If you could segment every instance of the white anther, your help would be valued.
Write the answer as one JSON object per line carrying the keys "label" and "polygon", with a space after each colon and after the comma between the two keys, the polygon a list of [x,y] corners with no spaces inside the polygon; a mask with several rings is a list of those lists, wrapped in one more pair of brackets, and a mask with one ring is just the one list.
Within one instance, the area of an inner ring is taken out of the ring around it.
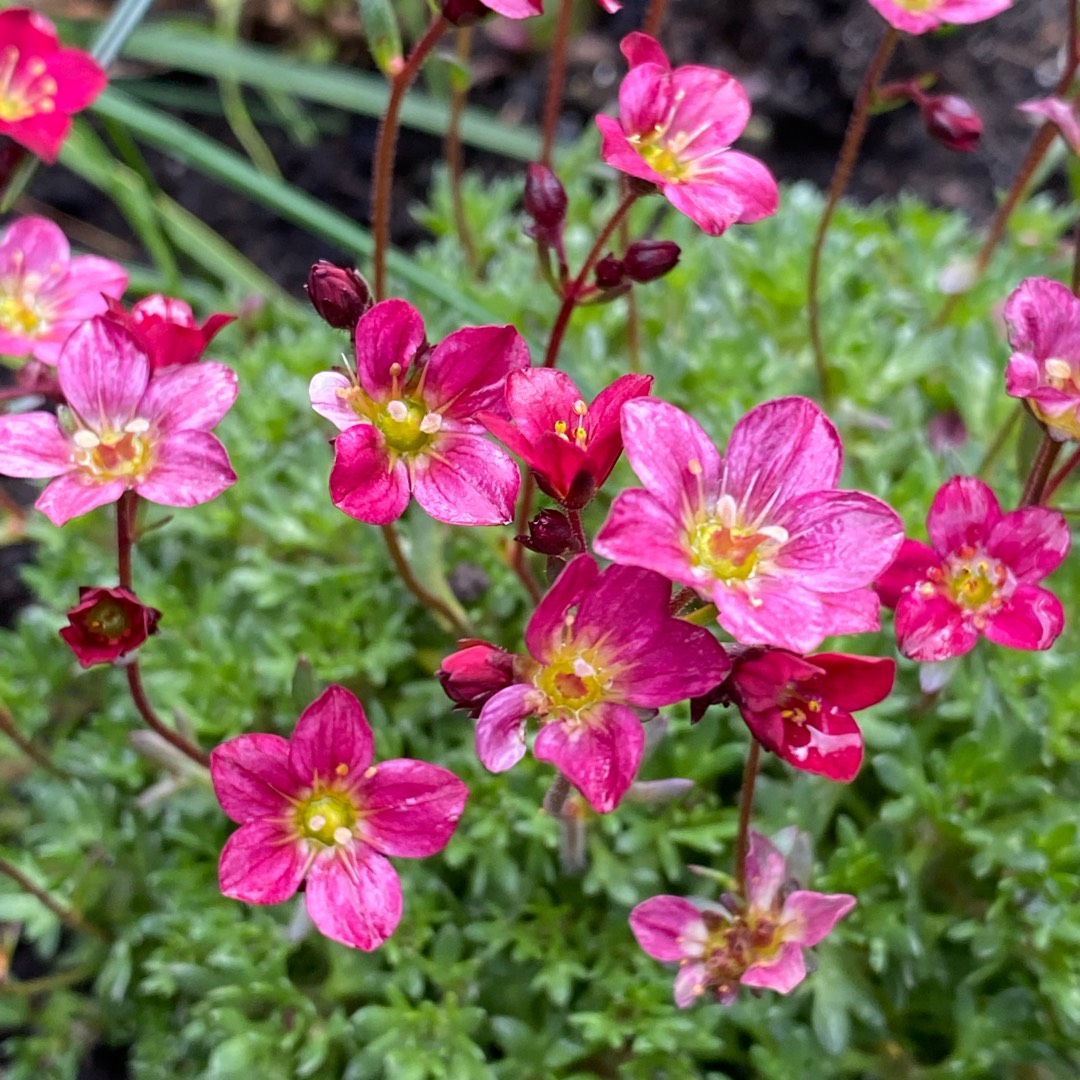
{"label": "white anther", "polygon": [[407,419],[408,413],[408,409],[405,403],[399,400],[391,400],[387,406],[387,412],[391,418],[397,422],[403,422]]}
{"label": "white anther", "polygon": [[441,428],[443,420],[442,415],[432,411],[424,416],[419,426],[422,433],[430,435],[437,433]]}
{"label": "white anther", "polygon": [[318,831],[324,828],[327,823],[325,816],[321,814],[316,814],[309,819],[308,824],[309,828],[314,831]]}
{"label": "white anther", "polygon": [[124,428],[124,431],[130,434],[141,434],[145,433],[149,430],[150,424],[149,420],[144,418],[135,418],[127,423]]}
{"label": "white anther", "polygon": [[343,845],[349,842],[352,838],[352,834],[351,830],[344,826],[339,826],[334,830],[333,837],[334,841],[339,845]]}
{"label": "white anther", "polygon": [[75,431],[72,435],[72,440],[76,446],[82,449],[93,449],[100,445],[101,439],[93,432],[86,429],[82,429]]}

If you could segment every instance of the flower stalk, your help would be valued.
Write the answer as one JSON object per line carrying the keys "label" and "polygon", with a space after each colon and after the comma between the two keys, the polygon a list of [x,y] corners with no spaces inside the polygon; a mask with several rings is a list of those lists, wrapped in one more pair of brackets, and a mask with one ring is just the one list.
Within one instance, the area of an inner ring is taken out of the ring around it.
{"label": "flower stalk", "polygon": [[38,886],[21,871],[6,859],[0,857],[0,873],[14,881],[21,889],[33,896],[64,923],[76,931],[90,935],[107,942],[111,940],[110,934],[102,928],[84,918],[80,913],[58,901],[46,891]]}
{"label": "flower stalk", "polygon": [[549,168],[552,164],[555,136],[564,94],[568,43],[571,35],[574,0],[561,0],[553,40],[550,52],[550,63],[542,125],[542,145],[540,162]]}

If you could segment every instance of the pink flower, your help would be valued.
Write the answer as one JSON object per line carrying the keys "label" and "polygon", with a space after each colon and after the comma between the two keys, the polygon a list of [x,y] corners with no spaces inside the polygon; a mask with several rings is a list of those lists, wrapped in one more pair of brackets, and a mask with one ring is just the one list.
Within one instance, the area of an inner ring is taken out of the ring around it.
{"label": "pink flower", "polygon": [[1045,424],[1050,435],[1059,440],[1080,439],[1080,300],[1063,283],[1034,276],[1023,281],[1006,302],[1004,314],[1009,327],[1009,340],[1013,350],[1006,372],[1006,393],[1027,400],[1035,415]]}
{"label": "pink flower", "polygon": [[542,14],[543,10],[542,0],[442,0],[441,8],[444,18],[456,25],[469,25],[491,12],[497,13],[507,18],[518,20]]}
{"label": "pink flower", "polygon": [[155,633],[162,612],[142,604],[134,593],[125,588],[79,587],[79,604],[68,611],[69,625],[58,631],[72,650],[82,667],[87,668],[96,664],[114,662],[140,647],[151,634]]}
{"label": "pink flower", "polygon": [[765,166],[755,158],[729,148],[745,127],[750,114],[749,100],[741,85],[729,73],[700,66],[683,66],[673,70],[658,41],[637,31],[624,38],[620,48],[631,66],[619,92],[620,120],[598,115],[597,122],[603,137],[602,156],[607,164],[632,176],[656,184],[669,201],[711,235],[720,235],[732,224],[753,222],[777,212],[778,186]]}
{"label": "pink flower", "polygon": [[67,403],[58,417],[41,411],[0,417],[0,474],[26,478],[54,478],[34,504],[56,525],[116,500],[129,489],[153,502],[171,506],[192,506],[215,498],[236,480],[223,445],[208,431],[228,412],[238,392],[233,370],[214,362],[175,368],[151,376],[149,358],[129,333],[105,317],[95,317],[72,332],[58,360],[58,380]]}
{"label": "pink flower", "polygon": [[971,24],[990,18],[1012,6],[1012,0],[868,0],[871,4],[892,27],[913,34],[921,34],[948,24]]}
{"label": "pink flower", "polygon": [[851,782],[862,764],[863,746],[861,733],[851,713],[882,701],[892,689],[896,665],[892,659],[825,653],[802,657],[783,650],[770,649],[736,662],[731,678],[732,696],[755,739],[796,768],[842,782]]}
{"label": "pink flower", "polygon": [[158,294],[153,294],[135,303],[129,313],[116,299],[108,298],[108,316],[131,332],[150,359],[152,371],[174,366],[197,362],[218,332],[237,318],[231,314],[217,313],[209,316],[200,328],[191,309],[185,301]]}
{"label": "pink flower", "polygon": [[767,402],[752,409],[734,427],[724,459],[695,420],[670,404],[649,397],[630,401],[622,409],[622,429],[628,460],[645,488],[620,492],[594,545],[596,552],[616,562],[650,568],[677,582],[691,586],[717,605],[719,624],[743,644],[772,645],[800,653],[812,652],[827,635],[878,629],[880,604],[868,585],[889,565],[904,537],[901,520],[887,504],[862,492],[835,490],[843,459],[839,437],[829,419],[808,398],[790,397]]}
{"label": "pink flower", "polygon": [[437,520],[461,525],[491,525],[511,522],[520,479],[516,465],[506,452],[488,440],[476,414],[491,411],[505,416],[504,387],[509,372],[529,366],[528,348],[513,326],[465,328],[452,333],[433,349],[427,347],[420,313],[403,300],[391,299],[378,304],[360,318],[356,328],[356,382],[337,372],[318,373],[310,383],[311,407],[342,430],[334,442],[335,458],[329,482],[333,504],[357,520],[375,524],[389,523],[403,515],[412,493],[425,511]]}
{"label": "pink flower", "polygon": [[543,722],[532,751],[538,759],[556,765],[600,814],[615,808],[636,776],[644,748],[644,730],[634,708],[654,708],[674,703],[717,684],[731,668],[725,652],[708,630],[669,616],[670,583],[647,570],[614,565],[601,573],[591,556],[580,555],[570,562],[539,604],[526,629],[526,644],[534,662],[528,675],[491,697],[481,711],[476,731],[478,756],[487,769],[501,773],[516,764],[525,753],[525,718],[534,714]]}
{"label": "pink flower", "polygon": [[106,75],[92,57],[77,49],[60,47],[54,25],[45,17],[26,8],[10,8],[0,13],[0,134],[7,135],[50,164],[55,160],[71,126],[70,116],[88,106],[103,90],[107,81]]}
{"label": "pink flower", "polygon": [[1023,103],[1017,106],[1019,110],[1044,117],[1057,126],[1061,134],[1074,154],[1080,155],[1080,117],[1078,117],[1076,105],[1061,98],[1052,96]]}
{"label": "pink flower", "polygon": [[730,1004],[737,998],[739,986],[768,988],[785,995],[803,980],[806,974],[803,950],[820,942],[857,903],[854,897],[844,894],[826,894],[787,888],[788,871],[784,857],[770,841],[752,830],[745,863],[746,901],[727,895],[723,904],[668,895],[654,897],[634,907],[629,924],[639,944],[651,958],[680,964],[674,987],[675,1003],[682,1009],[710,990],[722,1004]]}
{"label": "pink flower", "polygon": [[512,372],[506,381],[506,402],[511,422],[493,414],[479,416],[489,431],[523,460],[532,471],[541,490],[571,509],[579,509],[588,503],[608,477],[623,449],[619,418],[622,405],[628,400],[649,394],[652,376],[627,374],[599,393],[591,406],[586,405],[572,379],[564,372],[544,367]]}
{"label": "pink flower", "polygon": [[917,661],[939,661],[971,651],[980,634],[999,645],[1028,650],[1049,649],[1062,630],[1064,617],[1061,604],[1051,592],[1035,584],[1059,566],[1070,548],[1070,533],[1062,514],[1037,506],[1003,513],[991,488],[975,477],[954,477],[940,488],[931,506],[927,523],[932,547],[909,539],[878,583],[883,602],[896,608],[896,630],[901,653]]}
{"label": "pink flower", "polygon": [[0,237],[0,352],[13,356],[32,355],[39,360],[55,365],[61,348],[71,331],[82,322],[105,311],[108,297],[120,297],[127,285],[127,273],[121,266],[109,260],[93,256],[71,257],[68,241],[59,227],[49,220],[38,217],[24,217],[13,222]]}
{"label": "pink flower", "polygon": [[347,689],[333,684],[301,714],[291,740],[270,734],[245,734],[229,740],[211,752],[210,768],[216,795],[225,813],[242,827],[229,838],[220,858],[219,879],[223,895],[254,904],[275,904],[290,898],[306,878],[306,907],[319,932],[346,945],[370,952],[392,935],[402,915],[402,897],[399,877],[385,856],[420,858],[440,852],[450,840],[469,794],[465,784],[446,769],[420,761],[399,758],[373,765],[373,738],[362,705]]}

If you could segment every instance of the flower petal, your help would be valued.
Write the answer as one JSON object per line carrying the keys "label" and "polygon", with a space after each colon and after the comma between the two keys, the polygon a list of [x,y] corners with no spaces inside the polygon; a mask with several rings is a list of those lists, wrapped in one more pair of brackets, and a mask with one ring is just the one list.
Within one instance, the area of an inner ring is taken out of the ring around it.
{"label": "flower petal", "polygon": [[482,707],[476,727],[476,750],[481,763],[491,772],[504,772],[513,767],[526,753],[525,720],[534,710],[535,689],[528,684],[516,683],[495,693]]}
{"label": "flower petal", "polygon": [[312,408],[318,414],[331,421],[338,429],[343,431],[361,422],[361,418],[357,414],[338,393],[339,390],[348,390],[351,385],[349,380],[344,374],[334,371],[316,373],[309,385],[309,397]]}
{"label": "flower petal", "polygon": [[72,469],[72,449],[60,429],[55,416],[44,411],[0,416],[0,474],[11,477],[34,479],[58,476]]}
{"label": "flower petal", "polygon": [[344,687],[335,684],[327,688],[300,716],[290,742],[289,761],[293,773],[305,783],[348,777],[348,782],[355,787],[371,763],[373,756],[373,737],[361,702]]}
{"label": "flower petal", "polygon": [[981,546],[1003,515],[994,492],[982,481],[972,476],[957,476],[946,482],[937,492],[928,513],[927,526],[931,541],[936,551],[942,555],[957,551],[966,546]]}
{"label": "flower petal", "polygon": [[806,947],[814,946],[830,933],[838,921],[853,909],[857,902],[855,897],[847,894],[821,894],[814,892],[799,890],[793,892],[786,898],[781,915],[781,932],[785,940]]}
{"label": "flower petal", "polygon": [[224,812],[234,821],[242,824],[257,818],[281,815],[287,810],[291,798],[297,795],[303,786],[289,767],[289,742],[274,734],[254,733],[237,736],[214,748],[210,756],[210,770],[216,796]]}
{"label": "flower petal", "polygon": [[784,857],[772,842],[763,835],[751,829],[749,835],[749,843],[744,865],[748,905],[752,910],[768,911],[773,908],[786,878],[786,865]]}
{"label": "flower petal", "polygon": [[676,975],[673,988],[673,994],[676,1005],[680,1008],[685,1008],[691,1005],[707,991],[709,978],[708,971],[705,965],[701,963],[689,963],[681,966]]}
{"label": "flower petal", "polygon": [[582,602],[595,583],[600,573],[595,561],[588,554],[580,554],[570,561],[537,606],[526,628],[525,641],[529,652],[534,659],[544,664],[549,663],[561,641],[568,612]]}
{"label": "flower petal", "polygon": [[34,504],[54,525],[61,526],[69,520],[87,513],[101,506],[117,501],[128,487],[121,479],[103,483],[88,481],[82,471],[73,471],[54,479],[47,486]]}
{"label": "flower petal", "polygon": [[349,946],[368,951],[378,948],[396,929],[402,914],[402,897],[400,879],[388,860],[364,844],[355,844],[351,848],[337,847],[317,858],[308,875],[306,894],[307,909],[317,929],[325,936]]}
{"label": "flower petal", "polygon": [[1065,518],[1058,512],[1041,507],[1028,507],[1004,514],[992,531],[987,543],[987,554],[1004,562],[1019,581],[1033,584],[1049,574],[1060,565],[1069,551],[1071,542],[1070,531]]}
{"label": "flower petal", "polygon": [[530,361],[528,347],[515,328],[508,326],[467,327],[450,334],[434,349],[425,369],[423,398],[429,409],[457,419],[472,419],[478,411],[489,411],[501,416],[506,414],[505,389],[507,376],[513,371],[528,368]]}
{"label": "flower petal", "polygon": [[701,956],[703,943],[708,932],[700,910],[686,898],[668,895],[651,898],[637,905],[629,915],[629,924],[638,944],[649,956],[661,961],[674,961]]}
{"label": "flower petal", "polygon": [[146,479],[136,484],[135,489],[139,494],[150,501],[169,506],[188,507],[210,501],[219,495],[236,481],[236,475],[231,466],[226,450],[219,440],[209,432],[194,430],[179,430],[165,436],[156,446],[153,466]]}
{"label": "flower petal", "polygon": [[295,893],[304,875],[307,861],[307,846],[280,823],[263,819],[248,821],[231,835],[222,851],[219,863],[219,883],[221,891],[226,897],[256,904],[272,904],[284,901]]}
{"label": "flower petal", "polygon": [[382,434],[373,425],[357,423],[343,432],[333,440],[334,460],[329,482],[331,498],[334,505],[353,518],[371,524],[384,525],[399,519],[410,501],[409,475],[403,461],[392,462]]}
{"label": "flower petal", "polygon": [[644,489],[629,489],[616,495],[606,520],[592,546],[597,554],[620,564],[643,567],[657,572],[673,581],[702,590],[710,587],[695,574],[686,545],[686,530],[677,511],[673,511]]}
{"label": "flower petal", "polygon": [[783,994],[788,993],[804,979],[806,974],[805,963],[800,945],[788,942],[783,944],[777,957],[769,961],[752,964],[743,974],[739,981],[745,986],[771,989]]}
{"label": "flower petal", "polygon": [[165,433],[181,430],[196,430],[209,431],[223,418],[235,401],[238,393],[236,373],[230,367],[211,361],[201,363],[168,367],[155,374],[138,408],[140,417],[150,420],[160,432]]}
{"label": "flower petal", "polygon": [[978,641],[978,633],[954,602],[939,594],[925,595],[920,589],[909,589],[901,596],[896,606],[895,625],[900,653],[916,661],[940,661],[969,652]]}
{"label": "flower petal", "polygon": [[450,524],[480,526],[507,524],[513,520],[515,502],[520,485],[520,473],[517,465],[505,451],[483,435],[449,431],[436,439],[427,452],[412,462],[413,493],[420,506],[433,518]]}
{"label": "flower petal", "polygon": [[376,304],[358,320],[355,337],[357,375],[360,384],[370,397],[380,401],[389,398],[394,381],[391,369],[397,364],[399,384],[404,382],[413,359],[425,340],[424,325],[419,312],[404,300],[389,299]]}
{"label": "flower petal", "polygon": [[937,553],[927,545],[917,541],[905,539],[901,545],[892,563],[880,574],[875,582],[875,587],[881,598],[882,603],[889,608],[895,608],[903,592],[928,579],[929,568],[938,566],[941,560]]}
{"label": "flower petal", "polygon": [[988,616],[984,633],[988,640],[1007,647],[1028,650],[1043,650],[1051,647],[1063,629],[1064,615],[1061,603],[1053,593],[1036,585],[1020,584],[1004,608]]}
{"label": "flower petal", "polygon": [[105,317],[95,317],[77,327],[66,341],[58,362],[58,377],[64,397],[74,412],[96,432],[122,429],[131,419],[148,386],[150,374],[149,359],[130,332]]}

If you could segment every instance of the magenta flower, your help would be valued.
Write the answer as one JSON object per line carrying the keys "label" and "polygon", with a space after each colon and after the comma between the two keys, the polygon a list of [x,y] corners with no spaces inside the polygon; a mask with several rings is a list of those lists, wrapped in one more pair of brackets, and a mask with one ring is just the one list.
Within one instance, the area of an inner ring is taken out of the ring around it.
{"label": "magenta flower", "polygon": [[790,397],[759,404],[735,424],[724,459],[695,420],[672,405],[649,397],[630,401],[622,409],[622,429],[628,460],[645,488],[620,492],[594,545],[596,552],[616,562],[649,568],[697,590],[717,606],[720,625],[743,644],[772,645],[800,653],[812,652],[827,635],[878,629],[880,603],[868,586],[891,562],[903,539],[902,522],[889,506],[864,492],[835,490],[843,459],[839,437],[829,419],[808,398]]}
{"label": "magenta flower", "polygon": [[1059,566],[1070,548],[1070,533],[1063,515],[1045,508],[1031,507],[1003,513],[993,491],[977,477],[954,477],[942,486],[931,505],[927,523],[932,547],[909,539],[878,583],[883,602],[896,608],[896,630],[901,653],[917,661],[939,661],[970,652],[981,634],[997,644],[1024,650],[1047,650],[1061,633],[1064,619],[1062,606],[1054,594],[1035,584]]}
{"label": "magenta flower", "polygon": [[752,830],[745,862],[746,901],[727,895],[723,904],[668,895],[654,897],[634,907],[629,922],[638,943],[651,958],[680,964],[674,987],[675,1003],[682,1009],[710,990],[723,1005],[735,1001],[740,985],[788,993],[804,979],[806,972],[803,950],[820,942],[857,903],[853,895],[825,894],[787,888],[788,871],[784,857],[771,842]]}
{"label": "magenta flower", "polygon": [[1080,439],[1080,300],[1063,283],[1034,276],[1025,280],[1009,297],[1004,310],[1012,353],[1006,371],[1006,393],[1027,400],[1034,414],[1045,424],[1050,435],[1059,440]]}
{"label": "magenta flower", "polygon": [[948,24],[971,24],[990,18],[1012,6],[1012,0],[868,0],[871,4],[892,27],[905,32],[918,35]]}
{"label": "magenta flower", "polygon": [[534,474],[541,490],[571,509],[579,509],[587,504],[607,479],[623,449],[619,418],[622,405],[630,399],[648,395],[653,379],[649,375],[626,374],[599,393],[591,406],[586,404],[573,380],[564,372],[546,367],[512,372],[506,381],[506,400],[511,422],[493,414],[479,416],[489,431],[525,462]]}
{"label": "magenta flower", "polygon": [[841,782],[849,782],[855,778],[863,759],[862,735],[852,713],[882,701],[892,689],[896,666],[892,659],[825,653],[804,657],[782,650],[770,649],[737,661],[730,680],[733,700],[757,741],[796,768]]}
{"label": "magenta flower", "polygon": [[196,322],[192,309],[185,301],[154,293],[135,303],[129,312],[115,299],[108,299],[108,316],[131,332],[150,359],[151,371],[197,362],[218,332],[236,319],[234,315],[221,313],[211,314],[201,326]]}
{"label": "magenta flower", "polygon": [[534,663],[520,665],[528,670],[517,682],[492,696],[480,712],[476,733],[478,757],[489,770],[500,773],[514,766],[525,754],[525,719],[534,714],[543,723],[532,750],[538,759],[556,765],[600,814],[614,810],[636,776],[644,748],[644,732],[635,708],[654,708],[674,703],[717,684],[730,670],[730,660],[709,630],[669,616],[670,583],[654,572],[613,565],[601,573],[589,555],[580,555],[570,562],[539,604],[526,629],[526,644]]}
{"label": "magenta flower", "polygon": [[57,374],[66,403],[57,417],[41,411],[0,417],[0,474],[25,478],[54,478],[34,504],[56,525],[117,500],[129,489],[151,501],[170,506],[191,506],[213,499],[236,480],[224,447],[209,431],[227,413],[237,394],[236,376],[230,368],[211,362],[159,372],[151,381],[150,361],[130,333],[105,317],[95,317],[74,330],[60,355]]}
{"label": "magenta flower", "polygon": [[370,952],[394,932],[403,911],[400,879],[385,855],[418,858],[438,853],[450,840],[469,794],[465,784],[446,769],[420,761],[399,758],[373,765],[373,738],[362,705],[347,689],[333,684],[301,714],[290,741],[273,734],[245,734],[229,740],[211,751],[210,769],[217,798],[226,814],[241,826],[225,844],[218,869],[222,894],[253,904],[275,904],[290,898],[306,878],[305,900],[308,912],[321,933],[344,944]]}
{"label": "magenta flower", "polygon": [[12,356],[32,355],[43,362],[55,364],[61,348],[71,331],[82,322],[105,311],[108,297],[120,297],[127,285],[127,273],[118,263],[94,256],[71,257],[68,241],[60,228],[49,220],[38,217],[24,217],[12,222],[0,237],[0,352]]}
{"label": "magenta flower", "polygon": [[45,17],[26,8],[10,8],[0,13],[0,135],[6,135],[49,163],[55,160],[71,126],[70,116],[88,106],[103,90],[107,81],[105,73],[91,56],[77,49],[60,47],[54,25]]}
{"label": "magenta flower", "polygon": [[607,164],[632,176],[656,184],[669,201],[711,235],[720,235],[732,224],[753,222],[777,212],[778,196],[776,182],[761,161],[729,148],[745,127],[751,111],[747,96],[739,82],[726,72],[695,65],[672,68],[658,41],[638,31],[625,37],[620,47],[631,67],[619,90],[620,120],[601,115],[596,118],[603,137],[602,156]]}
{"label": "magenta flower", "polygon": [[440,521],[464,525],[493,525],[511,522],[520,479],[516,465],[506,452],[488,440],[476,414],[487,411],[505,416],[504,389],[507,375],[529,365],[528,348],[513,326],[464,328],[451,334],[431,350],[425,344],[424,325],[418,312],[403,300],[393,299],[378,303],[358,320],[355,337],[357,374],[355,381],[338,372],[319,373],[309,384],[313,410],[334,423],[342,432],[334,441],[335,458],[329,482],[333,504],[355,519],[374,524],[388,524],[403,515],[412,493],[426,513]]}
{"label": "magenta flower", "polygon": [[79,587],[79,603],[66,613],[70,623],[58,632],[72,650],[82,667],[88,668],[96,664],[114,662],[136,650],[155,632],[162,612],[142,604],[135,594],[126,588]]}
{"label": "magenta flower", "polygon": [[1052,96],[1022,103],[1016,108],[1027,113],[1042,116],[1057,126],[1060,133],[1069,146],[1073,154],[1080,155],[1080,116],[1078,116],[1076,104],[1061,98]]}

